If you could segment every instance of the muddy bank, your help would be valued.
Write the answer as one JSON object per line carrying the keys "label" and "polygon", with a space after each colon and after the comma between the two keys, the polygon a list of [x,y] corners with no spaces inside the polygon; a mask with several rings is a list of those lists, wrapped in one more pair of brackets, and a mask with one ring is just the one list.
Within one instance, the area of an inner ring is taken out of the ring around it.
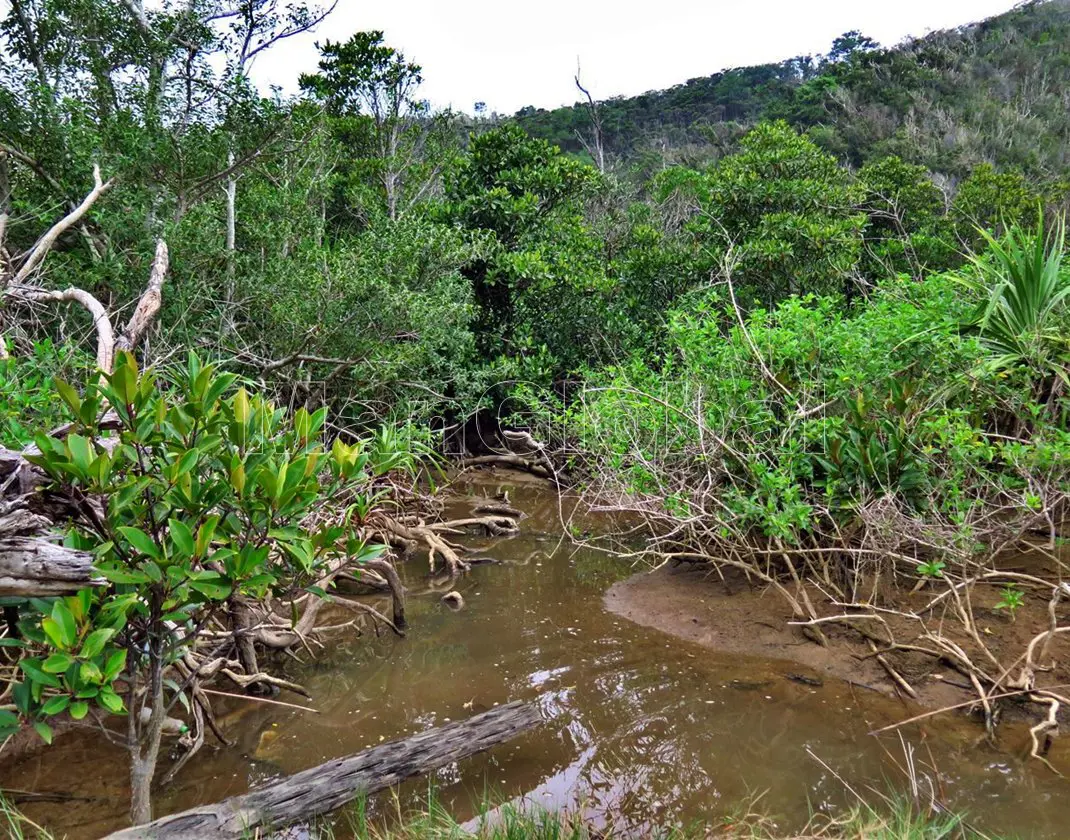
{"label": "muddy bank", "polygon": [[[609,611],[624,618],[718,652],[790,661],[801,667],[800,675],[822,679],[829,677],[907,700],[858,634],[832,623],[822,627],[831,644],[825,648],[804,637],[797,626],[789,624],[793,617],[787,603],[773,591],[748,585],[743,576],[729,572],[724,579],[706,569],[685,564],[677,567],[664,566],[652,572],[640,572],[609,587],[603,601]],[[894,665],[909,680],[918,697],[911,703],[931,708],[957,704],[972,697],[963,677],[929,658],[896,656]]]}

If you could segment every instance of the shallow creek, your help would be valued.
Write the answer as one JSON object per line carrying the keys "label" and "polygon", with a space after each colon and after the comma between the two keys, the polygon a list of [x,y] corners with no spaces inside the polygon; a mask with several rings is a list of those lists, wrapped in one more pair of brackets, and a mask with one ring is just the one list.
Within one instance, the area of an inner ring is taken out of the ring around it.
{"label": "shallow creek", "polygon": [[[342,640],[310,664],[287,666],[288,674],[310,689],[317,714],[243,700],[228,701],[219,711],[234,748],[206,747],[155,801],[157,815],[235,795],[257,784],[515,699],[536,700],[549,721],[538,730],[435,774],[436,797],[461,820],[473,816],[473,802],[522,796],[550,807],[582,807],[596,820],[640,836],[653,824],[719,824],[760,795],[756,808],[787,828],[799,828],[814,810],[850,803],[839,774],[861,792],[869,784],[885,792],[890,780],[902,790],[903,747],[897,734],[869,737],[869,730],[920,711],[871,690],[830,679],[815,686],[792,678],[809,673],[790,662],[749,659],[706,650],[617,618],[602,606],[607,586],[634,571],[607,556],[560,545],[556,502],[551,494],[525,482],[513,490],[512,503],[528,512],[519,537],[494,542],[488,553],[502,563],[477,567],[456,585],[466,600],[465,610],[452,612],[427,590],[426,568],[416,562],[401,570],[410,588],[408,637]],[[943,795],[980,827],[1035,838],[1061,838],[1070,835],[1070,802],[1065,780],[1013,753],[975,744],[981,727],[960,717],[948,716],[903,730],[907,741],[916,745],[918,766],[936,764]],[[125,754],[89,730],[67,735],[49,749],[0,767],[0,787],[73,796],[63,802],[22,802],[23,811],[62,836],[92,838],[123,824],[127,793]],[[427,797],[427,779],[406,784],[399,793],[404,807]],[[370,803],[384,813],[397,807],[388,797]],[[484,479],[472,489],[479,495],[498,489]]]}

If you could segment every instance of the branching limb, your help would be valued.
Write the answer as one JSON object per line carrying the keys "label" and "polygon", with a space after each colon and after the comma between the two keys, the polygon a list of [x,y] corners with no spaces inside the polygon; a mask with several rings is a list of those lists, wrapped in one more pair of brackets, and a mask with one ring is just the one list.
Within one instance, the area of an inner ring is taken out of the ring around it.
{"label": "branching limb", "polygon": [[115,179],[111,178],[106,182],[102,182],[99,166],[93,166],[94,186],[79,205],[66,216],[50,228],[34,245],[23,259],[20,267],[14,276],[12,283],[16,285],[25,284],[34,271],[43,261],[61,235],[80,221],[101,196],[115,185]]}

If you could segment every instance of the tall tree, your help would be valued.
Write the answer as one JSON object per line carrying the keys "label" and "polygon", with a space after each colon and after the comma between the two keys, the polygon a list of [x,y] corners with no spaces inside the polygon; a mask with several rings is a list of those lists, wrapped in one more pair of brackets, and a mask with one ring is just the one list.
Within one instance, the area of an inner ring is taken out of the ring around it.
{"label": "tall tree", "polygon": [[358,32],[345,42],[325,42],[318,46],[321,52],[318,74],[305,74],[300,78],[301,87],[325,103],[331,115],[340,120],[340,127],[351,143],[366,145],[371,169],[381,188],[387,214],[393,220],[428,194],[437,183],[441,165],[427,152],[446,138],[442,130],[448,127],[451,117],[448,113],[433,114],[428,103],[416,97],[423,78],[421,66],[407,60],[404,54],[385,44],[382,31]]}

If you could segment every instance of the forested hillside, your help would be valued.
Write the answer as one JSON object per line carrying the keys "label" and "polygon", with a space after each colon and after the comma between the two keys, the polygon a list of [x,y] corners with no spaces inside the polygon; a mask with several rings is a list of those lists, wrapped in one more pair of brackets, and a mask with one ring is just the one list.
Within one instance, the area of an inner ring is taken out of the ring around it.
{"label": "forested hillside", "polygon": [[[1070,1],[1026,2],[1005,15],[883,48],[856,31],[836,40],[826,55],[791,57],[780,63],[731,69],[665,90],[597,103],[607,155],[620,163],[646,167],[666,153],[680,162],[710,160],[734,149],[743,130],[761,120],[782,119],[809,135],[824,150],[855,166],[891,153],[951,177],[959,177],[981,162],[1018,168],[1041,179],[1065,178],[1070,164],[1067,92],[1070,87]],[[580,154],[593,142],[592,120],[586,102],[552,111],[525,107],[514,118],[527,132]]]}

